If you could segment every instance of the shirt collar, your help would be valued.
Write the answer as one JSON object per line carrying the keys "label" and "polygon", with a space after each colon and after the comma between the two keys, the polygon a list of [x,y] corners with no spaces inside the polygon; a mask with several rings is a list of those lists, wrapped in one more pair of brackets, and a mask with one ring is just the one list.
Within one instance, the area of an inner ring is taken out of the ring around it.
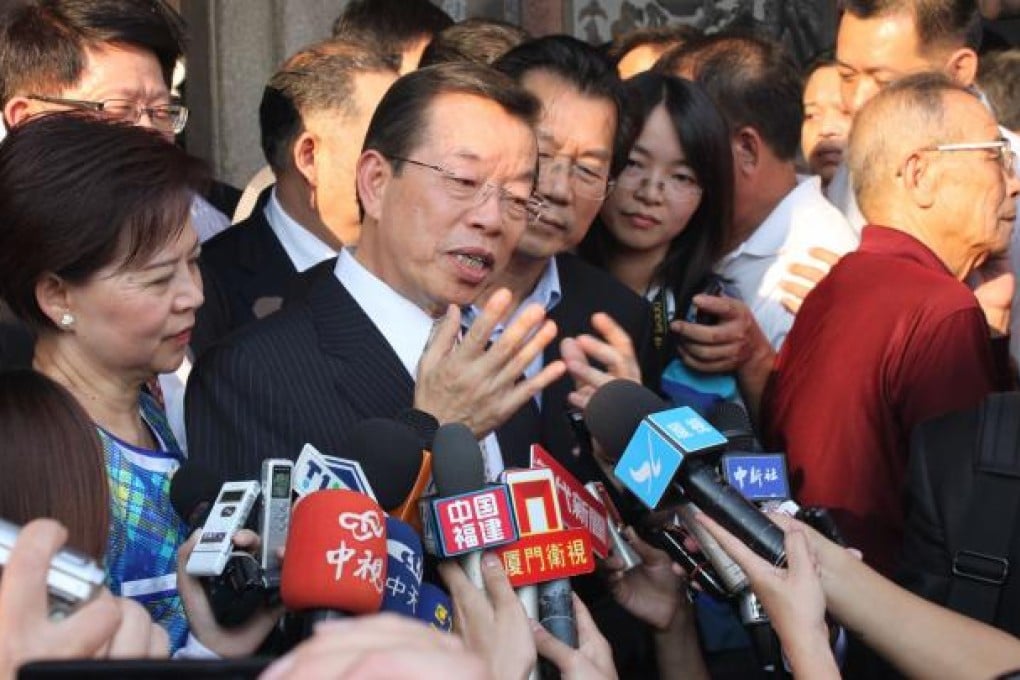
{"label": "shirt collar", "polygon": [[803,201],[806,194],[817,193],[819,198],[824,199],[821,189],[820,178],[815,175],[801,179],[797,186],[787,193],[749,237],[723,258],[724,263],[742,255],[758,257],[770,257],[778,254],[787,240],[793,218],[794,208]]}
{"label": "shirt collar", "polygon": [[279,201],[275,186],[264,209],[264,215],[269,225],[297,271],[302,272],[323,261],[337,256],[337,252],[326,244],[286,213]]}
{"label": "shirt collar", "polygon": [[[539,304],[548,314],[560,301],[562,294],[556,258],[551,257],[540,278],[531,292],[521,303],[510,317],[503,323],[498,324],[493,331],[493,339],[499,337],[505,328],[530,304]],[[463,325],[468,328],[481,312],[480,308],[474,304],[463,311]]]}
{"label": "shirt collar", "polygon": [[862,232],[862,240],[857,252],[863,252],[888,255],[912,260],[923,267],[943,272],[952,275],[945,263],[925,244],[910,234],[896,229],[879,225],[866,225]]}
{"label": "shirt collar", "polygon": [[435,321],[424,310],[402,296],[358,262],[349,248],[344,248],[340,253],[333,273],[381,333],[390,345],[413,380],[416,379],[418,363],[430,336]]}

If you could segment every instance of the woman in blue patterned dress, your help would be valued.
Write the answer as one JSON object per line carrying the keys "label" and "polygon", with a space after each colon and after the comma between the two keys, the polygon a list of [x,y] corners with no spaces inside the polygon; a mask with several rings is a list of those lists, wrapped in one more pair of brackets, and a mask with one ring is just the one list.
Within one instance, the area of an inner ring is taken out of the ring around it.
{"label": "woman in blue patterned dress", "polygon": [[184,459],[155,397],[143,388],[158,374],[175,370],[183,360],[198,306],[204,301],[197,263],[199,244],[188,218],[192,197],[203,176],[202,165],[152,131],[93,118],[80,112],[43,115],[13,129],[0,148],[0,298],[37,333],[33,367],[69,390],[94,422],[103,446],[110,499],[110,524],[104,562],[111,592],[137,600],[167,629],[174,649],[184,643],[188,625],[176,586],[175,567],[177,549],[186,538],[186,527],[171,508],[168,494],[170,477]]}

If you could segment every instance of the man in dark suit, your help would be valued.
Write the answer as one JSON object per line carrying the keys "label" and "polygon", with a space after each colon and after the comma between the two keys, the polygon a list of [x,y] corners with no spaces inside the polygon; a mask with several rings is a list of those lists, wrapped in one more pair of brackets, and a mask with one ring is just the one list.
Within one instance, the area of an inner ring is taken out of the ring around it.
{"label": "man in dark suit", "polygon": [[492,277],[506,265],[531,213],[537,161],[533,124],[538,108],[534,98],[506,77],[484,67],[453,63],[412,73],[398,80],[382,99],[370,125],[355,176],[363,220],[358,248],[342,250],[334,267],[321,264],[303,294],[277,313],[245,328],[208,350],[191,373],[186,405],[191,456],[235,479],[253,476],[265,457],[295,457],[307,441],[326,453],[344,456],[350,427],[365,418],[393,416],[412,405],[440,422],[463,422],[486,444],[486,463],[501,465],[500,449],[509,442],[489,436],[533,396],[564,373],[563,362],[552,362],[528,379],[518,380],[523,370],[556,335],[555,326],[537,306],[524,311],[490,347],[492,330],[510,306],[510,292],[493,293],[471,328],[461,337],[460,306],[473,302]]}
{"label": "man in dark suit", "polygon": [[[559,329],[563,344],[550,343],[525,372],[534,372],[565,359],[570,372],[546,388],[535,405],[540,414],[534,441],[541,444],[582,482],[604,478],[592,456],[575,454],[578,443],[567,417],[568,409],[581,409],[596,387],[617,376],[658,385],[658,370],[652,345],[651,311],[648,303],[606,272],[590,265],[569,252],[582,240],[594,220],[624,159],[614,157],[617,136],[622,134],[622,96],[617,72],[594,48],[567,36],[552,36],[524,43],[500,58],[495,67],[511,76],[542,103],[542,113],[536,130],[539,150],[539,178],[536,196],[543,202],[537,219],[530,222],[505,271],[492,286],[511,290],[516,304],[538,303],[545,307]],[[646,677],[655,673],[649,628],[618,606],[600,578],[574,579],[574,586],[588,604],[600,629],[612,645],[620,677]]]}
{"label": "man in dark suit", "polygon": [[[544,306],[566,340],[564,358],[573,371],[546,389],[536,405],[541,413],[535,439],[582,481],[601,478],[592,457],[575,455],[576,439],[567,417],[567,409],[580,409],[594,387],[615,376],[641,380],[643,367],[646,379],[657,380],[651,342],[651,312],[647,303],[606,272],[589,265],[570,253],[587,233],[618,171],[621,159],[614,160],[615,141],[621,132],[622,98],[619,79],[609,62],[592,47],[567,36],[553,36],[527,42],[506,53],[495,66],[512,77],[542,103],[542,114],[537,127],[539,151],[539,179],[536,194],[543,204],[537,219],[530,222],[505,271],[491,286],[511,289],[516,304],[535,302]],[[543,364],[560,360],[560,344],[552,342],[528,370],[537,372]],[[588,354],[607,369],[598,371],[589,365]],[[644,359],[640,366],[636,354]]]}
{"label": "man in dark suit", "polygon": [[370,47],[359,43],[333,41],[306,47],[288,59],[268,81],[260,107],[261,140],[264,154],[276,177],[276,184],[262,193],[250,217],[203,245],[203,276],[208,291],[207,302],[199,312],[192,346],[197,355],[229,332],[278,310],[298,274],[325,260],[335,257],[342,246],[356,244],[360,228],[354,184],[354,170],[369,121],[380,99],[398,75],[383,56]]}

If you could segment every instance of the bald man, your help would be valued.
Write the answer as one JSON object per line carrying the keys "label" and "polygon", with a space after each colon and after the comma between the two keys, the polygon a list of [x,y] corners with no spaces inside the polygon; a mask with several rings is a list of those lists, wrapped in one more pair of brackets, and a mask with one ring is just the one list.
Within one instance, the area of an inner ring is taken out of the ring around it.
{"label": "bald man", "polygon": [[805,301],[775,365],[762,400],[762,418],[767,450],[785,450],[799,503],[829,507],[852,545],[862,548],[865,561],[888,574],[902,538],[904,478],[910,431],[918,422],[979,403],[990,391],[1009,387],[1008,334],[1014,279],[1005,256],[1015,215],[1014,201],[1020,189],[1013,167],[1013,155],[987,108],[968,90],[941,73],[907,76],[878,94],[859,111],[851,134],[849,161],[859,205],[867,219],[859,251],[845,256]]}

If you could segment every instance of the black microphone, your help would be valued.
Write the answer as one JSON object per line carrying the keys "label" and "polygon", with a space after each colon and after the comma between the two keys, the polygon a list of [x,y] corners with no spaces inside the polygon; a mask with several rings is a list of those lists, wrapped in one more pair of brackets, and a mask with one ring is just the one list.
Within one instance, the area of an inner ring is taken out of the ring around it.
{"label": "black microphone", "polygon": [[729,442],[728,446],[729,450],[750,452],[756,450],[756,437],[748,413],[742,405],[733,402],[725,401],[717,404],[709,413],[706,418]]}
{"label": "black microphone", "polygon": [[[445,498],[481,490],[485,487],[485,474],[482,456],[478,443],[470,429],[460,423],[448,423],[438,428],[434,437],[432,470],[434,483],[438,497]],[[458,559],[467,576],[476,587],[484,590],[484,584],[481,573],[481,551],[476,550],[460,556]]]}
{"label": "black microphone", "polygon": [[[677,443],[675,433],[669,428],[650,423],[647,435],[669,446],[683,458],[679,468],[669,481],[671,486],[761,556],[778,566],[785,564],[784,532],[738,491],[724,482],[705,454],[682,454],[683,448]],[[637,440],[635,433],[648,415],[669,410],[669,406],[653,393],[639,384],[624,380],[614,380],[598,389],[591,398],[585,412],[585,419],[593,435],[610,459],[618,460],[633,440],[644,448],[647,443]],[[647,469],[642,471],[646,478],[656,475],[656,462],[649,447]]]}
{"label": "black microphone", "polygon": [[346,458],[359,463],[375,494],[377,503],[388,513],[402,506],[415,485],[423,464],[423,453],[420,437],[410,426],[396,420],[385,418],[370,418],[357,423],[351,430],[345,449]]}
{"label": "black microphone", "polygon": [[[213,614],[218,624],[224,627],[235,627],[247,621],[259,607],[276,594],[266,587],[263,571],[259,562],[254,556],[238,551],[233,553],[220,575],[200,578]],[[188,525],[190,533],[203,527],[223,484],[223,480],[209,468],[189,460],[179,468],[171,480],[169,493],[171,504],[177,514]]]}

